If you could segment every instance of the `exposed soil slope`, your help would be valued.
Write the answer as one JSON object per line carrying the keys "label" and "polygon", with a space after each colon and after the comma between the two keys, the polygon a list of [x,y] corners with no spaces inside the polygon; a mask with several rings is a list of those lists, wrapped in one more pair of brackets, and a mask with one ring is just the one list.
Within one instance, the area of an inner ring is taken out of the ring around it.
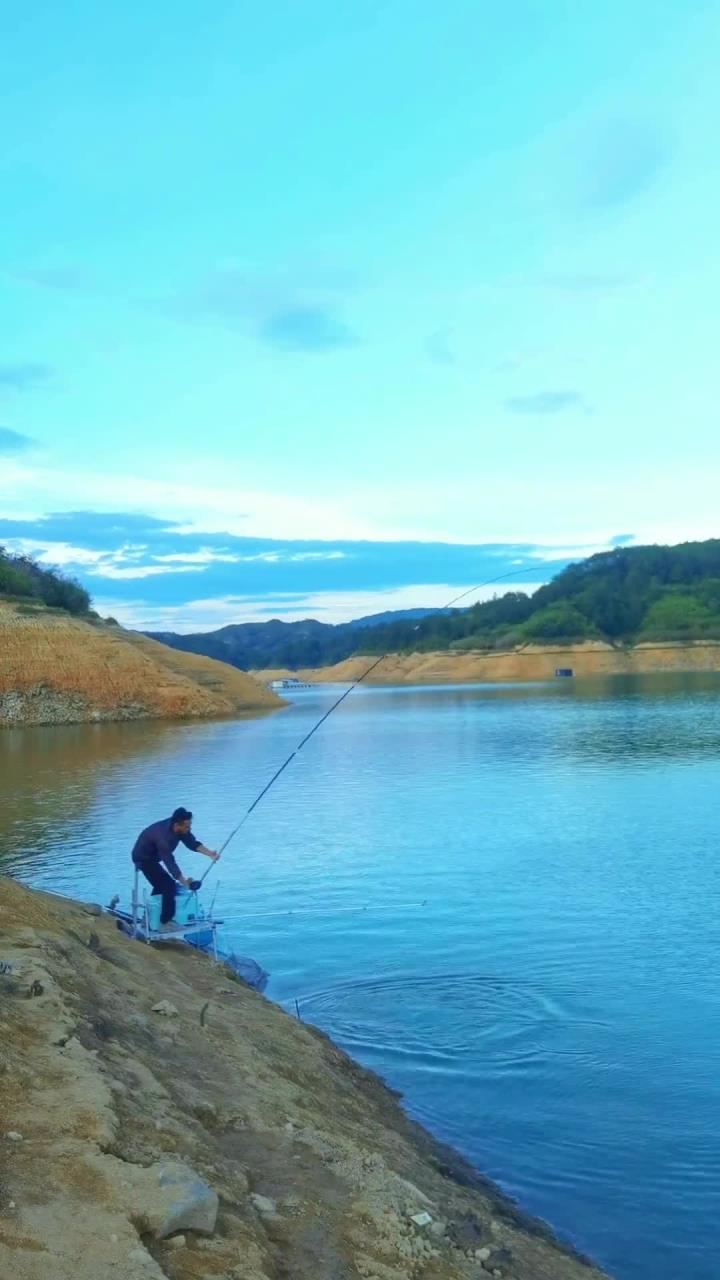
{"label": "exposed soil slope", "polygon": [[[1,880],[0,893],[0,1277],[16,1280],[356,1280],[486,1280],[489,1274],[522,1280],[600,1280],[600,1273],[556,1244],[547,1230],[525,1219],[463,1161],[406,1118],[392,1093],[311,1027],[306,1027],[201,955],[171,942],[158,950],[122,937],[109,917],[96,917],[81,907]],[[197,1226],[178,1233],[164,1219],[163,1178],[168,1167],[201,1193]],[[432,1219],[421,1226],[411,1219],[420,1212]]]}
{"label": "exposed soil slope", "polygon": [[282,702],[265,685],[243,672],[215,660],[177,651],[117,626],[93,625],[79,618],[40,609],[26,611],[0,601],[0,725],[147,718],[183,718],[220,715],[280,706]]}
{"label": "exposed soil slope", "polygon": [[[552,679],[557,668],[571,668],[577,677],[668,672],[720,671],[720,643],[712,642],[639,644],[632,648],[615,648],[598,640],[572,646],[530,646],[506,652],[467,651],[461,652],[444,651],[412,654],[389,654],[370,676],[368,683],[389,685],[402,684],[527,681]],[[268,682],[274,679],[293,677],[310,682],[348,682],[356,679],[371,665],[372,657],[352,657],[331,667],[305,669],[298,671],[276,670],[255,672],[257,678]]]}

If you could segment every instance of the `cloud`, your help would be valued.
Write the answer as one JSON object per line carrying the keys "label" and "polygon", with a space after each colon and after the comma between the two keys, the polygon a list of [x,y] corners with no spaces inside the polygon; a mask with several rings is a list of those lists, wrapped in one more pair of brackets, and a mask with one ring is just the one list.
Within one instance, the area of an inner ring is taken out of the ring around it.
{"label": "cloud", "polygon": [[583,396],[578,391],[564,390],[552,390],[527,395],[511,397],[505,400],[505,407],[508,411],[516,414],[533,415],[551,415],[571,411],[587,411],[587,406]]}
{"label": "cloud", "polygon": [[608,208],[626,203],[650,187],[669,160],[671,149],[667,138],[656,123],[635,118],[606,121],[592,129],[582,140],[578,192],[581,206],[587,209]]}
{"label": "cloud", "polygon": [[432,363],[448,366],[456,364],[456,356],[450,341],[452,334],[451,330],[441,329],[429,335],[425,343],[425,352],[428,358]]}
{"label": "cloud", "polygon": [[86,268],[78,264],[70,264],[56,267],[18,268],[12,271],[12,277],[20,282],[55,291],[77,294],[92,293],[96,291],[96,283]]}
{"label": "cloud", "polygon": [[279,311],[269,317],[259,330],[259,336],[272,345],[288,350],[305,351],[323,351],[354,345],[358,338],[338,317],[331,309],[320,306],[308,307],[295,307]]}
{"label": "cloud", "polygon": [[341,317],[340,306],[355,282],[345,273],[316,267],[307,272],[262,273],[231,263],[209,273],[192,288],[174,297],[149,304],[178,319],[209,322],[244,330],[257,339],[279,349],[289,351],[326,352],[358,343],[358,337]]}
{"label": "cloud", "polygon": [[37,442],[31,437],[8,428],[0,427],[0,454],[12,454],[19,453],[34,448]]}
{"label": "cloud", "polygon": [[52,371],[50,367],[44,364],[35,362],[0,363],[0,390],[4,389],[21,392],[33,390],[46,384],[52,376]]}
{"label": "cloud", "polygon": [[209,548],[201,548],[193,552],[180,552],[153,556],[154,560],[160,563],[168,563],[179,562],[187,564],[236,563],[241,559],[237,555],[214,551]]}
{"label": "cloud", "polygon": [[[107,610],[119,617],[117,601],[138,602],[138,582],[146,584],[137,625],[154,626],[151,616],[164,612],[174,625],[189,630],[233,620],[232,610],[242,606],[244,617],[268,618],[279,612],[306,617],[310,611],[330,610],[339,618],[340,600],[346,600],[347,618],[366,613],[388,593],[417,605],[435,604],[435,588],[444,593],[443,604],[463,589],[462,584],[505,583],[507,589],[520,583],[541,584],[564,560],[563,552],[546,554],[534,544],[451,544],[440,542],[414,542],[287,540],[181,531],[181,526],[138,515],[75,512],[36,520],[0,518],[0,541],[12,549],[35,555],[45,564],[57,564],[80,578]],[[220,616],[213,605],[201,602],[223,601]]]}
{"label": "cloud", "polygon": [[171,574],[186,573],[199,573],[203,571],[203,566],[193,563],[181,565],[137,565],[122,567],[112,563],[98,563],[88,571],[90,577],[100,577],[113,580],[128,580],[141,579]]}
{"label": "cloud", "polygon": [[578,561],[612,549],[607,541],[602,541],[592,544],[585,543],[555,548],[542,548],[528,553],[530,559],[539,560],[546,564],[557,562],[564,564]]}
{"label": "cloud", "polygon": [[[314,618],[330,623],[346,622],[389,610],[424,607],[442,609],[452,597],[468,589],[472,592],[463,603],[469,605],[479,600],[492,598],[496,588],[489,587],[476,592],[461,582],[421,583],[381,590],[350,590],[285,593],[260,598],[236,594],[199,599],[182,606],[163,606],[144,599],[119,599],[111,595],[97,598],[96,605],[102,614],[109,614],[128,627],[144,630],[189,633],[212,630],[232,623],[257,622],[278,618],[288,622]],[[531,579],[526,583],[516,583],[513,589],[533,593],[542,583]]]}

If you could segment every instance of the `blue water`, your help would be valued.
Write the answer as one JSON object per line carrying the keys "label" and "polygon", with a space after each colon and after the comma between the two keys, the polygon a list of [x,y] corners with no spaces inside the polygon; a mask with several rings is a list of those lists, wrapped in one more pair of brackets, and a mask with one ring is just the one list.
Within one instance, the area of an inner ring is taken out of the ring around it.
{"label": "blue water", "polygon": [[[307,745],[233,842],[220,865],[218,895],[237,946],[273,972],[268,995],[295,1008],[402,1091],[409,1111],[461,1150],[512,1195],[623,1280],[715,1280],[720,1147],[720,1046],[718,790],[720,755],[720,678],[655,678],[581,683],[356,691]],[[13,731],[0,735],[0,820],[7,869],[35,884],[100,900],[129,888],[128,851],[138,828],[182,803],[194,808],[199,837],[216,846],[338,690],[299,693],[290,709],[253,721],[178,726],[132,725]],[[184,871],[204,870],[204,859],[181,851]]]}

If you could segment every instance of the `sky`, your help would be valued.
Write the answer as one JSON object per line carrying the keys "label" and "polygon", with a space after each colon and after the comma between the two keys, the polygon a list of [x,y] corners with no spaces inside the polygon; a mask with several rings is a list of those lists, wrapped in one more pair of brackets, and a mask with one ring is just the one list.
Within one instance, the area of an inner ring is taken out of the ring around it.
{"label": "sky", "polygon": [[720,77],[720,6],[700,0],[510,0],[269,0],[262,5],[178,0],[103,6],[34,0],[5,6],[0,22],[3,72],[0,84],[0,542],[61,566],[90,588],[98,608],[133,626],[189,631],[268,617],[344,620],[390,608],[443,605],[455,593],[498,576],[506,582],[477,592],[535,587],[568,561],[612,545],[716,536],[720,447],[717,344]]}

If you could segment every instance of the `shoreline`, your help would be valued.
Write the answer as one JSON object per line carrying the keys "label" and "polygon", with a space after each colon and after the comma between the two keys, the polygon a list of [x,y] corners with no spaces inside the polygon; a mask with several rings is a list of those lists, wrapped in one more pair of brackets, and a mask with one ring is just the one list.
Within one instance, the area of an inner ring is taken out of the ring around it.
{"label": "shoreline", "polygon": [[[109,1272],[124,1280],[212,1280],[270,1280],[280,1273],[298,1280],[334,1280],[338,1275],[376,1280],[476,1280],[489,1274],[511,1280],[602,1280],[603,1273],[541,1221],[527,1214],[460,1154],[407,1115],[395,1091],[337,1047],[323,1031],[295,1019],[187,946],[149,947],[120,938],[112,920],[90,904],[60,899],[3,877],[0,905],[5,971],[1,976],[7,1085],[0,1100],[7,1169],[4,1179],[13,1210],[0,1216],[0,1254],[18,1280],[87,1280]],[[180,1162],[207,1185],[219,1208],[211,1230],[199,1234],[186,1226],[177,1245],[157,1234],[156,1169],[161,1161]],[[172,1003],[167,1017],[154,1008],[159,996]]]}
{"label": "shoreline", "polygon": [[[619,649],[598,640],[576,645],[526,646],[510,651],[489,652],[485,650],[452,651],[406,654],[390,653],[365,682],[369,685],[403,685],[489,683],[522,683],[555,679],[558,668],[570,669],[576,678],[621,675],[720,673],[720,641],[642,643],[632,648]],[[370,655],[352,657],[330,666],[316,668],[255,670],[249,674],[266,683],[276,679],[295,678],[308,683],[350,683],[361,677],[373,660]]]}

